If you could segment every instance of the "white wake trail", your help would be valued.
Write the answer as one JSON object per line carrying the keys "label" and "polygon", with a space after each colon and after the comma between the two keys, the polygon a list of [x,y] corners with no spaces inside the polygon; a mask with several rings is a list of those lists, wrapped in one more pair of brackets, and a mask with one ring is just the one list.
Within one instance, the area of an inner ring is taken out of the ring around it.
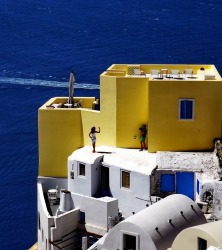
{"label": "white wake trail", "polygon": [[[68,88],[69,86],[69,82],[49,81],[37,79],[30,79],[16,78],[0,77],[0,83],[17,84],[21,85],[34,86],[38,86],[57,87],[61,87]],[[85,83],[75,83],[75,88],[80,89],[99,89],[99,85],[95,84]]]}

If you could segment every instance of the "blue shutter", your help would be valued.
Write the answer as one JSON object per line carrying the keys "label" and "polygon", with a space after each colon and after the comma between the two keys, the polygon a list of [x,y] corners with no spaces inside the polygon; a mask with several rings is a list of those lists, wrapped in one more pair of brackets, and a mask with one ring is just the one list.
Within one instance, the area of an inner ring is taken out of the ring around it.
{"label": "blue shutter", "polygon": [[189,197],[194,200],[194,173],[192,172],[177,172],[176,175],[176,193],[179,194],[183,194]]}
{"label": "blue shutter", "polygon": [[174,174],[162,174],[161,177],[161,191],[164,192],[174,192],[175,190],[175,179]]}
{"label": "blue shutter", "polygon": [[193,119],[193,101],[191,100],[181,100],[180,103],[180,119]]}
{"label": "blue shutter", "polygon": [[186,101],[184,100],[185,101],[181,101],[180,104],[180,119],[185,119],[186,117]]}
{"label": "blue shutter", "polygon": [[189,100],[187,100],[186,103],[186,119],[192,119],[193,117],[193,101]]}

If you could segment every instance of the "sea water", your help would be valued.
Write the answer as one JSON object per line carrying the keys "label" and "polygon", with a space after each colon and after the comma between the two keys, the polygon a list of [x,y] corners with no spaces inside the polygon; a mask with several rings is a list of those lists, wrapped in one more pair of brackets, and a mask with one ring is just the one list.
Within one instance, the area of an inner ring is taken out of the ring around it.
{"label": "sea water", "polygon": [[73,0],[69,1],[53,0],[0,0],[0,30],[1,34],[0,47],[0,163],[0,249],[7,250],[24,250],[32,246],[37,241],[37,204],[36,187],[38,171],[38,139],[37,122],[38,108],[50,98],[56,96],[68,96],[69,71],[74,68],[76,80],[74,96],[94,96],[99,97],[99,75],[113,63],[128,63],[141,64],[145,63],[194,64],[214,64],[222,74],[222,37],[221,20],[222,2],[214,0],[202,1],[161,0],[157,1],[145,0],[138,1],[134,0],[103,0],[91,1]]}

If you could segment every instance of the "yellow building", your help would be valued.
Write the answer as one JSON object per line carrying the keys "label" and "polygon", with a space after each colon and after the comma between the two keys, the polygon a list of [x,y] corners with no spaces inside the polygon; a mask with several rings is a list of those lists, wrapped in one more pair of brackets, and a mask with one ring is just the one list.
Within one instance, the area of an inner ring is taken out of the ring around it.
{"label": "yellow building", "polygon": [[[97,145],[103,145],[128,148],[140,148],[140,134],[139,127],[144,124],[148,125],[147,144],[149,152],[164,151],[213,151],[214,139],[222,137],[222,80],[214,65],[113,65],[100,75],[100,101],[92,97],[82,97],[74,98],[75,103],[82,99],[81,108],[65,108],[64,105],[67,101],[68,97],[56,97],[50,100],[39,109],[39,176],[67,177],[67,157],[75,150],[86,145],[91,145],[91,141],[88,135],[92,126],[101,127],[101,132],[97,137]],[[96,106],[100,106],[100,110],[96,110]]]}

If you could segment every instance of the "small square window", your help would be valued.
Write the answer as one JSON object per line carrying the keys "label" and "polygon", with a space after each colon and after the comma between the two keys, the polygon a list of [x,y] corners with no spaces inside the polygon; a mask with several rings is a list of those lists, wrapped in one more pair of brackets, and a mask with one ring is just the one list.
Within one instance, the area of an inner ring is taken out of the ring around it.
{"label": "small square window", "polygon": [[124,231],[121,230],[122,238],[121,242],[121,246],[120,249],[123,250],[139,250],[139,235],[137,233],[133,233]]}
{"label": "small square window", "polygon": [[81,211],[80,212],[80,223],[85,223],[85,212]]}
{"label": "small square window", "polygon": [[130,172],[125,171],[121,171],[122,179],[121,187],[122,186],[124,188],[130,189]]}
{"label": "small square window", "polygon": [[73,179],[74,179],[74,171],[70,171],[70,178]]}
{"label": "small square window", "polygon": [[194,118],[194,99],[179,99],[179,119],[182,120],[193,120]]}
{"label": "small square window", "polygon": [[123,237],[124,244],[124,248],[122,249],[129,249],[136,250],[136,236],[124,234]]}
{"label": "small square window", "polygon": [[84,176],[85,176],[85,164],[79,163],[79,175]]}
{"label": "small square window", "polygon": [[41,230],[41,226],[40,213],[38,213],[38,229]]}

